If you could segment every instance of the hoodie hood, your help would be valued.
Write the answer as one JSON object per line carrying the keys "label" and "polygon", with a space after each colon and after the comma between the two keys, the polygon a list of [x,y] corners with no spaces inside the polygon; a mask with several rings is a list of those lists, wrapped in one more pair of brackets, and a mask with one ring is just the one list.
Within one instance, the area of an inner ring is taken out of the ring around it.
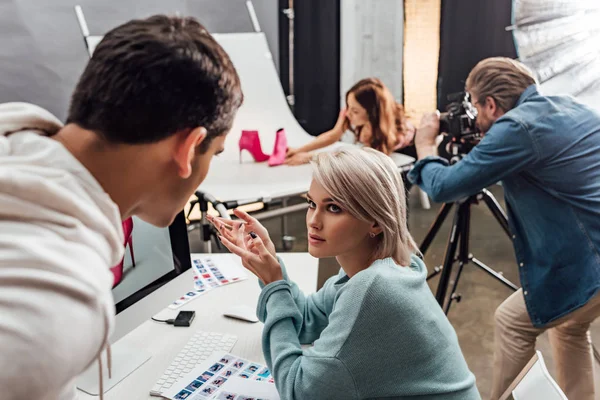
{"label": "hoodie hood", "polygon": [[48,136],[55,134],[62,127],[62,123],[56,117],[46,110],[33,104],[25,103],[16,102],[0,104],[0,134],[5,136],[14,132],[27,130],[38,131],[44,133]]}
{"label": "hoodie hood", "polygon": [[[99,235],[105,239],[101,251],[107,266],[116,265],[122,257],[124,249],[119,208],[84,166],[59,142],[49,138],[62,128],[62,124],[54,115],[40,107],[26,103],[0,103],[0,217],[15,217],[47,223],[59,223],[67,217],[73,218],[72,224],[82,223],[91,229],[91,235]],[[38,211],[33,213],[24,204],[34,207]]]}

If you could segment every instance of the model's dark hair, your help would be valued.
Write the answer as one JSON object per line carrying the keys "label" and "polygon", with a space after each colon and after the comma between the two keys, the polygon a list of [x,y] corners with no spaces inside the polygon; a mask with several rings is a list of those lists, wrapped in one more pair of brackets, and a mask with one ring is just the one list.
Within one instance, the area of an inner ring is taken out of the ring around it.
{"label": "model's dark hair", "polygon": [[[346,95],[346,104],[349,94],[353,94],[357,102],[366,110],[372,131],[372,135],[370,143],[370,147],[387,154],[390,154],[397,143],[398,137],[405,133],[406,123],[403,106],[395,101],[392,94],[382,81],[376,78],[366,78],[359,81],[349,89]],[[354,128],[346,125],[346,128],[352,130],[358,138],[362,127]]]}
{"label": "model's dark hair", "polygon": [[142,144],[156,142],[181,131],[201,126],[207,128],[207,137],[203,142],[199,151],[205,151],[212,139],[227,132],[231,128],[235,114],[243,100],[239,77],[230,59],[223,49],[198,21],[193,18],[169,17],[161,14],[141,20],[132,20],[108,32],[97,46],[76,87],[72,97],[67,123],[74,123],[85,129],[94,131],[110,143]]}

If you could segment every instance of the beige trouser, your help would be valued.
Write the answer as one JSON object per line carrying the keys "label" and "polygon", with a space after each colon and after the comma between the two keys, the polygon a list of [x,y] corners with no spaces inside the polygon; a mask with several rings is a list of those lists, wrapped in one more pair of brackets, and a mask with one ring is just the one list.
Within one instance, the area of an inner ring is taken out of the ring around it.
{"label": "beige trouser", "polygon": [[583,306],[541,328],[534,328],[527,311],[522,290],[521,288],[503,302],[495,311],[495,339],[494,370],[491,400],[497,400],[534,355],[536,340],[539,335],[548,329],[556,370],[555,379],[570,400],[594,400],[594,392],[593,356],[589,326],[600,314],[600,292]]}

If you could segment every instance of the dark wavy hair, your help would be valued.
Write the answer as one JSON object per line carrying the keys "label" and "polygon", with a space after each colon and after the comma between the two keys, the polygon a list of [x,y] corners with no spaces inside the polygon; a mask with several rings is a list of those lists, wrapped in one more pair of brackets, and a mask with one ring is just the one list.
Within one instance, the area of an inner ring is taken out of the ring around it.
{"label": "dark wavy hair", "polygon": [[[393,150],[398,141],[398,136],[404,133],[406,129],[406,123],[403,105],[397,103],[388,88],[378,78],[367,78],[359,81],[346,92],[346,104],[348,99],[349,94],[353,94],[357,101],[366,111],[372,130],[372,135],[369,148],[370,147],[389,155]],[[348,125],[347,119],[345,129],[350,129],[359,138],[362,127],[353,128]]]}

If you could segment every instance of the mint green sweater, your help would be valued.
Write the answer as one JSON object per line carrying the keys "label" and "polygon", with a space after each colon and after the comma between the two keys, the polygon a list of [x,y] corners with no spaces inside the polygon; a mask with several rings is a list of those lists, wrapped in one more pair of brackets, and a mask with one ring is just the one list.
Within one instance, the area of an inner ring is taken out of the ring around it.
{"label": "mint green sweater", "polygon": [[[257,315],[264,324],[262,342],[265,359],[275,378],[275,382],[282,399],[314,400],[323,399],[368,399],[373,398],[418,399],[479,400],[480,396],[475,385],[475,377],[469,370],[459,346],[455,332],[425,282],[427,268],[418,257],[413,256],[410,267],[399,267],[391,258],[379,260],[350,279],[343,271],[328,280],[318,293],[306,296],[288,278],[282,261],[285,279],[264,286],[258,302]],[[312,347],[302,350],[301,344],[314,343]]]}

